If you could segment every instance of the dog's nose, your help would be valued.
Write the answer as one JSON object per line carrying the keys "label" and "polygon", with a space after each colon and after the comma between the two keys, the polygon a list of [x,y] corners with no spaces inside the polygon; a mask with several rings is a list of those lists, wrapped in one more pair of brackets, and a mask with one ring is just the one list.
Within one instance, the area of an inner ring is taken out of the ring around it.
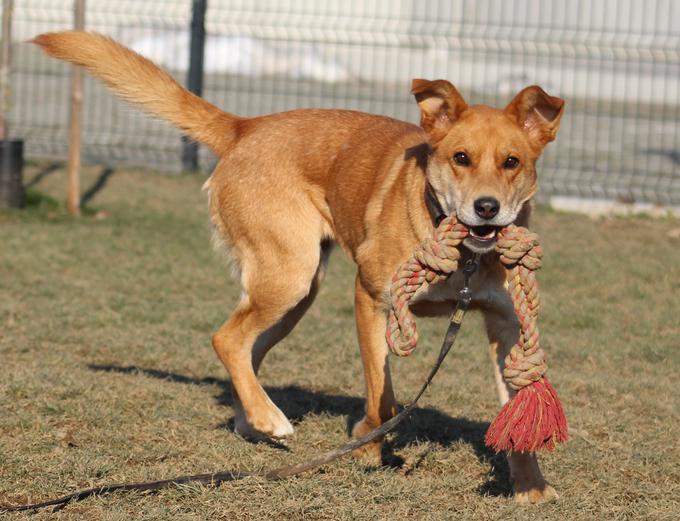
{"label": "dog's nose", "polygon": [[498,214],[500,207],[500,203],[496,198],[490,197],[482,197],[475,200],[474,204],[474,208],[477,215],[484,219],[488,220],[494,218]]}

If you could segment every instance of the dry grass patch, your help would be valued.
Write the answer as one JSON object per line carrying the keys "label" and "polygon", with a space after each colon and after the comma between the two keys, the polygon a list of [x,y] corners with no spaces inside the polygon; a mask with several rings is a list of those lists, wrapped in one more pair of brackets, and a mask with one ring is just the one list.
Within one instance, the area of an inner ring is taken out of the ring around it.
{"label": "dry grass patch", "polygon": [[[38,182],[30,210],[0,213],[0,469],[0,503],[36,500],[99,483],[162,478],[178,474],[229,469],[259,469],[297,461],[346,441],[348,422],[362,413],[363,379],[353,325],[353,265],[337,250],[319,298],[294,333],[267,357],[261,375],[271,395],[295,424],[296,432],[285,448],[249,443],[231,433],[232,402],[226,375],[210,347],[210,334],[222,323],[239,295],[223,259],[210,250],[206,206],[198,177],[165,177],[138,171],[116,172],[92,202],[97,208],[79,220],[67,218],[60,207],[64,174],[60,169]],[[507,465],[483,446],[483,433],[498,409],[479,318],[467,320],[460,341],[412,420],[391,439],[402,466],[369,469],[347,458],[318,472],[279,483],[251,479],[214,489],[182,486],[153,495],[130,494],[91,499],[57,513],[41,512],[32,519],[258,519],[678,519],[680,515],[680,399],[675,384],[680,367],[677,342],[680,335],[680,245],[677,220],[601,219],[538,211],[533,226],[542,235],[546,252],[545,268],[539,274],[545,301],[541,327],[551,364],[551,378],[561,395],[575,436],[566,446],[543,459],[544,472],[562,496],[557,502],[533,508],[518,508],[509,498]],[[398,396],[405,402],[415,392],[432,360],[445,327],[442,321],[421,321],[421,344],[415,357],[392,361]],[[89,169],[85,184],[94,183],[98,170]]]}

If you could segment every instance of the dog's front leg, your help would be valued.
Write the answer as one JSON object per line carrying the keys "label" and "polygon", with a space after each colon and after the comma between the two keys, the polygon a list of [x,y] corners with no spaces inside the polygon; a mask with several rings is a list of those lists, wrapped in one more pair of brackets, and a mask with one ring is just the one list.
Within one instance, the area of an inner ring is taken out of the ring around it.
{"label": "dog's front leg", "polygon": [[[484,317],[490,344],[490,352],[494,368],[494,373],[500,400],[502,406],[514,395],[514,391],[506,385],[502,375],[505,359],[511,348],[517,341],[519,333],[519,323],[514,312],[511,301],[505,292],[499,293],[499,297],[493,309],[484,310]],[[556,491],[545,480],[541,472],[535,453],[521,452],[512,452],[507,455],[516,502],[524,504],[543,502],[557,497]]]}
{"label": "dog's front leg", "polygon": [[[367,395],[364,418],[355,425],[352,432],[353,437],[362,436],[394,416],[397,412],[397,405],[394,395],[391,381],[388,358],[388,349],[385,337],[386,325],[386,312],[382,303],[371,295],[364,286],[358,275],[356,281],[355,306],[357,331],[365,377]],[[382,438],[357,450],[355,455],[364,458],[373,463],[380,464],[381,458]]]}

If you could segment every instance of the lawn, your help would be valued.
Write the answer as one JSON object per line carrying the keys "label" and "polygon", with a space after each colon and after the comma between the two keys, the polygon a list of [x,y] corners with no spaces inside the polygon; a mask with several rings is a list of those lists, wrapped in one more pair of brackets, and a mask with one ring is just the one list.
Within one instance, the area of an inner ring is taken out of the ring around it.
{"label": "lawn", "polygon": [[[31,206],[25,211],[0,211],[0,504],[40,500],[96,484],[166,478],[174,475],[231,469],[263,469],[298,461],[345,442],[348,424],[362,412],[363,380],[353,321],[353,265],[339,249],[333,253],[328,277],[314,306],[296,329],[265,361],[260,377],[272,397],[294,423],[297,433],[284,445],[247,442],[231,432],[232,405],[227,375],[211,349],[210,338],[234,305],[240,292],[224,259],[210,248],[207,210],[200,177],[169,177],[141,171],[115,171],[81,219],[67,218],[61,206],[65,174],[62,167],[38,180],[31,189]],[[467,318],[458,343],[413,418],[390,439],[395,453],[404,463],[371,469],[348,457],[317,471],[278,483],[249,479],[216,488],[182,485],[154,494],[111,495],[74,504],[57,513],[44,510],[31,519],[154,520],[225,519],[262,520],[334,519],[548,519],[680,519],[680,393],[675,386],[680,369],[680,221],[617,217],[597,220],[540,209],[532,227],[542,235],[546,256],[539,278],[543,290],[542,339],[550,358],[550,376],[562,399],[573,432],[570,442],[542,459],[543,471],[561,496],[556,502],[529,508],[516,506],[510,497],[506,460],[484,448],[483,433],[498,409],[492,373],[479,317]],[[421,344],[409,359],[392,359],[398,399],[408,402],[424,378],[445,329],[445,320],[421,320]],[[95,182],[100,170],[87,168],[84,188]],[[28,181],[38,175],[39,164],[27,169]],[[11,514],[6,519],[23,519],[25,514]]]}

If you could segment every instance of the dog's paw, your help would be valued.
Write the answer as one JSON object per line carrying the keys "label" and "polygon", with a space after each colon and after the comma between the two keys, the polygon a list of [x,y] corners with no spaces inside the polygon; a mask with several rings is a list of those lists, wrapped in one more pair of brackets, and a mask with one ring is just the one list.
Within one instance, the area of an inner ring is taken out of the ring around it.
{"label": "dog's paw", "polygon": [[[379,466],[382,462],[382,453],[383,441],[382,439],[378,439],[360,447],[352,452],[352,455],[366,465]],[[369,425],[365,417],[363,419],[356,423],[352,430],[352,438],[360,438],[375,428],[375,426]]]}
{"label": "dog's paw", "polygon": [[274,408],[248,418],[246,414],[241,410],[235,411],[234,430],[238,435],[248,439],[277,438],[284,438],[293,434],[295,429],[286,417],[278,408]]}
{"label": "dog's paw", "polygon": [[382,466],[382,442],[376,442],[374,441],[352,451],[352,456],[357,459],[362,463],[368,466]]}
{"label": "dog's paw", "polygon": [[543,485],[531,487],[522,487],[514,486],[514,498],[516,503],[523,505],[537,504],[558,499],[559,497],[554,488],[550,485],[544,482]]}

